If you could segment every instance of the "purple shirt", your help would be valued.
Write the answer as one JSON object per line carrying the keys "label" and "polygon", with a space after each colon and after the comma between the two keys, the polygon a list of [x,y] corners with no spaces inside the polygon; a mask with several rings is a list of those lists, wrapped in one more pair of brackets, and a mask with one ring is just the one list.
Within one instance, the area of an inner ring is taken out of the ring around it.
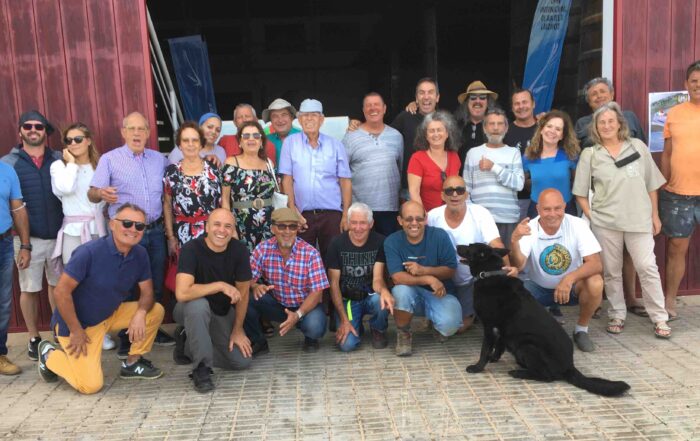
{"label": "purple shirt", "polygon": [[115,187],[118,193],[118,203],[109,204],[109,217],[113,217],[119,207],[123,204],[128,202],[137,205],[146,211],[147,223],[154,222],[162,216],[163,177],[165,169],[168,164],[166,159],[160,152],[146,148],[142,154],[135,154],[126,144],[101,156],[101,157],[89,186],[98,188]]}
{"label": "purple shirt", "polygon": [[278,173],[293,176],[294,193],[296,206],[300,211],[320,209],[342,210],[342,199],[339,178],[352,178],[344,146],[341,142],[327,135],[320,133],[318,141],[319,145],[315,148],[309,144],[307,135],[303,132],[288,136],[283,143]]}

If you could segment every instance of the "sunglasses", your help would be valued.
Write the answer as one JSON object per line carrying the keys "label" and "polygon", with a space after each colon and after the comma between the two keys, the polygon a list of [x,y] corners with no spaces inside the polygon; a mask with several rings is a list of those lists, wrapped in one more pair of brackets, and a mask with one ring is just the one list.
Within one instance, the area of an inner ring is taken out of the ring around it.
{"label": "sunglasses", "polygon": [[132,221],[133,220],[119,219],[114,219],[122,223],[123,227],[127,229],[129,229],[133,226],[135,227],[136,231],[142,231],[146,228],[146,224],[142,222]]}
{"label": "sunglasses", "polygon": [[487,100],[487,95],[483,94],[479,95],[469,95],[469,99],[470,101],[481,100]]}
{"label": "sunglasses", "polygon": [[34,129],[38,131],[44,131],[45,129],[45,125],[40,123],[33,124],[31,123],[25,123],[21,126],[24,130],[28,131]]}
{"label": "sunglasses", "polygon": [[74,141],[76,145],[82,143],[86,136],[76,136],[74,137],[67,137],[63,139],[64,144],[67,146],[71,145]]}
{"label": "sunglasses", "polygon": [[425,221],[425,217],[407,217],[402,219],[408,223],[413,223],[414,221],[418,223],[421,223]]}
{"label": "sunglasses", "polygon": [[447,176],[445,171],[441,171],[440,175],[442,183],[443,182],[446,180]]}
{"label": "sunglasses", "polygon": [[448,187],[443,189],[443,193],[447,195],[447,196],[451,196],[455,194],[460,195],[460,196],[465,194],[466,192],[466,187],[461,186],[459,187]]}
{"label": "sunglasses", "polygon": [[263,136],[259,133],[244,133],[240,135],[242,139],[248,139],[252,138],[256,139],[256,140],[261,138]]}
{"label": "sunglasses", "polygon": [[299,227],[299,225],[294,223],[290,224],[277,223],[275,224],[274,224],[278,229],[282,231],[286,230],[293,231],[297,231]]}

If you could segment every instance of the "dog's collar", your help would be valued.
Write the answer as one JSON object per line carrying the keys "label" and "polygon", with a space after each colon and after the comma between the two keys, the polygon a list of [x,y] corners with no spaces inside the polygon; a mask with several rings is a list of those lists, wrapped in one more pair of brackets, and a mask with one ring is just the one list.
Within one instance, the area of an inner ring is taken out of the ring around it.
{"label": "dog's collar", "polygon": [[496,276],[507,275],[508,271],[501,269],[502,270],[488,271],[483,271],[479,273],[476,277],[477,280],[482,280],[487,278]]}

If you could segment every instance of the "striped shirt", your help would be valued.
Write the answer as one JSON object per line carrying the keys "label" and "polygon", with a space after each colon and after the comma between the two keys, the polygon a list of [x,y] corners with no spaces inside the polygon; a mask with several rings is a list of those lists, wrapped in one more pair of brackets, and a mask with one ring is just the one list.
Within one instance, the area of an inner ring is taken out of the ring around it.
{"label": "striped shirt", "polygon": [[118,202],[110,204],[108,209],[110,218],[113,217],[119,207],[127,202],[137,205],[146,211],[147,223],[154,222],[162,216],[163,177],[165,169],[168,164],[167,159],[160,152],[146,148],[142,154],[135,154],[126,144],[102,155],[89,186],[97,188],[116,187],[118,195]]}
{"label": "striped shirt", "polygon": [[274,289],[268,292],[281,304],[288,307],[298,307],[312,292],[329,288],[327,277],[319,252],[313,247],[298,237],[292,248],[288,259],[285,263],[277,245],[277,239],[274,237],[260,243],[254,250],[250,259],[252,274],[252,281],[257,282],[259,278],[263,277],[268,285],[273,285]]}
{"label": "striped shirt", "polygon": [[[524,175],[521,156],[517,148],[506,146],[492,149],[484,144],[470,149],[466,156],[463,176],[472,201],[487,208],[491,213],[496,223],[515,223],[519,221],[519,209],[517,193],[524,185]],[[479,163],[483,156],[495,163],[490,171],[480,171]]]}

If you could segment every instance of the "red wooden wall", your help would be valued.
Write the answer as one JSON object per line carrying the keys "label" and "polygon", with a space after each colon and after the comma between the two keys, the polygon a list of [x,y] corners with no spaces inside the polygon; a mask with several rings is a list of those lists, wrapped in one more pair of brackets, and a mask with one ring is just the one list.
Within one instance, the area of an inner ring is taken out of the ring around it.
{"label": "red wooden wall", "polygon": [[[0,0],[0,117],[0,154],[6,154],[19,140],[17,122],[20,114],[26,110],[38,109],[59,129],[80,120],[94,131],[96,146],[103,152],[123,144],[120,134],[123,116],[133,111],[140,111],[148,118],[152,128],[156,127],[153,86],[150,62],[145,0]],[[15,286],[13,307],[15,311],[10,323],[10,331],[25,329],[19,308],[18,287]],[[42,327],[48,326],[49,309],[46,295],[42,294]],[[54,134],[49,141],[51,146],[60,147],[59,134]],[[157,146],[157,136],[155,128],[151,135],[151,145]]]}
{"label": "red wooden wall", "polygon": [[[626,109],[634,111],[646,129],[648,120],[648,93],[678,90],[685,90],[685,71],[688,65],[694,61],[700,59],[700,0],[616,0],[615,7],[614,86],[616,90],[616,100]],[[680,294],[700,294],[700,232],[697,227],[692,240],[686,267],[686,275],[681,283]],[[657,261],[664,277],[666,243],[664,236],[658,236],[656,243]]]}

